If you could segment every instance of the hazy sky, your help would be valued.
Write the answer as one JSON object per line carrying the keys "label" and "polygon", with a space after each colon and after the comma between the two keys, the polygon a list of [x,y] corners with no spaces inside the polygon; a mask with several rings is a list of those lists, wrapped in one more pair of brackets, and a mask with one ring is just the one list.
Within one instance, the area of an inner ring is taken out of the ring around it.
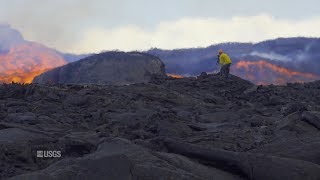
{"label": "hazy sky", "polygon": [[255,42],[272,38],[297,36],[320,37],[320,13],[319,9],[320,3],[316,0],[293,1],[289,0],[268,0],[261,1],[253,0],[147,0],[0,0],[0,22],[9,24],[14,28],[19,30],[27,40],[37,41],[61,51],[75,53],[98,52],[102,50],[144,50],[153,47],[168,49],[190,47],[204,47],[216,43],[233,41],[248,42]]}

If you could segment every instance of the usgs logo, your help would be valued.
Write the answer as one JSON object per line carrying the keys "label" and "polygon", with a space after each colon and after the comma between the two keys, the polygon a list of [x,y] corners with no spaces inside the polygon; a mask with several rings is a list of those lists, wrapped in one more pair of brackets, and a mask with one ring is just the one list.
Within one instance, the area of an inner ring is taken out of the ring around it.
{"label": "usgs logo", "polygon": [[61,151],[37,151],[37,157],[40,158],[60,158],[61,156]]}

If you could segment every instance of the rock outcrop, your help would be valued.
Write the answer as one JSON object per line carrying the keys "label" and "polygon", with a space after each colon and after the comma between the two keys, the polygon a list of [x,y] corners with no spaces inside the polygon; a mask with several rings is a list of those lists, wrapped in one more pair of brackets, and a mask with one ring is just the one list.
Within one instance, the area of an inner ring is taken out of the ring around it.
{"label": "rock outcrop", "polygon": [[33,81],[35,83],[44,84],[48,83],[55,84],[100,84],[121,85],[137,83],[149,82],[152,78],[157,77],[165,78],[166,76],[164,66],[160,59],[154,56],[143,53],[135,52],[126,53],[122,52],[106,52],[85,58],[79,61],[62,66],[42,74],[42,75],[36,77]]}

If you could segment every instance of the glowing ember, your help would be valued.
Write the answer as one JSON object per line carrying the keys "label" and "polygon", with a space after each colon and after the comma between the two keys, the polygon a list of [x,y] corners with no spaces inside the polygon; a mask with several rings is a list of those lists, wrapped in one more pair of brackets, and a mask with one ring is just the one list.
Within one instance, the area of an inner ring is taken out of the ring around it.
{"label": "glowing ember", "polygon": [[55,51],[36,43],[27,42],[13,47],[8,53],[4,54],[0,54],[0,82],[5,83],[15,82],[26,83],[31,83],[34,77],[42,73],[58,66],[62,66],[67,62],[57,53]]}
{"label": "glowing ember", "polygon": [[183,76],[175,74],[167,74],[167,76],[174,78],[179,79],[183,78]]}
{"label": "glowing ember", "polygon": [[286,68],[280,67],[278,66],[263,60],[257,61],[246,61],[242,60],[235,64],[233,68],[233,72],[234,74],[249,80],[258,84],[284,84],[288,82],[303,82],[312,81],[316,80],[320,78],[319,76],[314,74],[295,71]]}

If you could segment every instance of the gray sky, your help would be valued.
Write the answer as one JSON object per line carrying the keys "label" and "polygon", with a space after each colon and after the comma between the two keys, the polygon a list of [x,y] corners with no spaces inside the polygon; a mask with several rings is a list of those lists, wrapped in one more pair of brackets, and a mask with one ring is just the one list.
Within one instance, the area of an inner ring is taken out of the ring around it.
{"label": "gray sky", "polygon": [[286,0],[270,0],[266,1],[248,0],[237,1],[233,0],[148,0],[0,0],[1,4],[0,11],[0,22],[9,24],[20,31],[26,39],[36,41],[65,52],[82,53],[116,49],[125,50],[141,50],[156,47],[167,49],[176,48],[207,46],[216,43],[231,41],[255,42],[271,38],[297,36],[319,37],[320,19],[319,2],[315,0],[294,1]]}

